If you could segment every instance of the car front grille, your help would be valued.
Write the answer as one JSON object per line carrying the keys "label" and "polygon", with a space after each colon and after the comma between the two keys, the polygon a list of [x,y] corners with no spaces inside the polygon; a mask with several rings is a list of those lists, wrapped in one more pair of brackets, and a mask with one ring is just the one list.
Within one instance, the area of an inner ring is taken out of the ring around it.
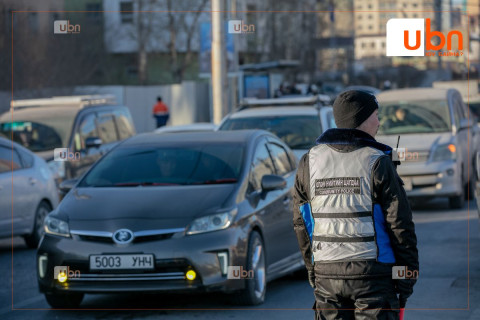
{"label": "car front grille", "polygon": [[[143,242],[164,240],[169,239],[176,233],[185,231],[185,228],[178,228],[174,229],[165,229],[151,230],[139,231],[133,232],[134,238],[132,243],[136,243]],[[75,237],[83,241],[97,242],[104,243],[113,244],[113,233],[109,232],[100,231],[80,230],[71,230],[70,233]]]}

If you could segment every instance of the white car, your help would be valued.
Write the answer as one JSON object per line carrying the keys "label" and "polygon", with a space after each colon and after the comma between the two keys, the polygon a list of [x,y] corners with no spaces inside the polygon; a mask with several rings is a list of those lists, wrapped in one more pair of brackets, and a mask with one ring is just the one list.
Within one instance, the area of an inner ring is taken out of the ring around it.
{"label": "white car", "polygon": [[215,131],[218,127],[218,126],[212,123],[192,123],[194,124],[181,125],[169,126],[165,126],[158,128],[153,131],[156,133],[170,133],[191,132],[202,132]]}
{"label": "white car", "polygon": [[[53,175],[47,164],[44,160],[27,149],[7,139],[0,137],[0,238],[4,238],[14,236],[23,236],[28,246],[33,248],[37,246],[39,241],[44,234],[43,223],[45,216],[57,206],[59,201],[56,185]],[[13,236],[12,234],[12,223],[13,224]]]}
{"label": "white car", "polygon": [[324,106],[314,97],[290,98],[266,99],[249,99],[244,100],[244,106],[237,111],[226,116],[221,123],[218,130],[262,129],[272,132],[280,138],[292,149],[298,160],[314,145],[318,137],[326,130],[335,126],[332,107]]}
{"label": "white car", "polygon": [[380,126],[376,140],[395,148],[400,135],[399,149],[399,156],[403,161],[397,170],[405,185],[405,189],[410,199],[426,199],[436,197],[448,197],[450,208],[462,208],[465,202],[467,186],[470,179],[470,191],[472,196],[475,183],[472,164],[476,161],[475,157],[478,146],[473,144],[474,124],[472,120],[467,117],[467,107],[463,102],[460,93],[455,89],[417,88],[385,91],[376,96],[380,105],[379,114]]}

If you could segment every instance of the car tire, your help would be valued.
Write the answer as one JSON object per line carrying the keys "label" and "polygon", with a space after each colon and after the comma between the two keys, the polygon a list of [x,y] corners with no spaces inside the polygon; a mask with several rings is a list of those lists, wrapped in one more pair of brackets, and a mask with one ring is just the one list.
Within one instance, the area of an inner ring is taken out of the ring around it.
{"label": "car tire", "polygon": [[234,303],[241,305],[256,305],[261,304],[264,302],[266,290],[266,278],[265,255],[264,245],[261,237],[258,232],[254,231],[251,235],[249,240],[246,267],[247,271],[253,270],[253,277],[245,280],[245,288],[234,295]]}
{"label": "car tire", "polygon": [[81,303],[83,299],[84,295],[83,293],[45,293],[45,297],[49,305],[53,308],[78,308]]}
{"label": "car tire", "polygon": [[36,210],[35,217],[34,226],[33,230],[31,234],[24,237],[26,243],[29,248],[37,248],[40,240],[44,233],[43,222],[46,216],[52,209],[50,205],[46,201],[42,201],[38,206]]}

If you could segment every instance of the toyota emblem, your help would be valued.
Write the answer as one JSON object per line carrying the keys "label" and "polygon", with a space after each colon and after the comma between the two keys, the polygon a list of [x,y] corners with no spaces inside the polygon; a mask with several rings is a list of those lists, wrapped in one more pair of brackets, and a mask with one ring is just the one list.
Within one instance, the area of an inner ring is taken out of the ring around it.
{"label": "toyota emblem", "polygon": [[127,244],[134,240],[134,236],[133,232],[127,229],[118,229],[113,235],[113,241],[118,244]]}

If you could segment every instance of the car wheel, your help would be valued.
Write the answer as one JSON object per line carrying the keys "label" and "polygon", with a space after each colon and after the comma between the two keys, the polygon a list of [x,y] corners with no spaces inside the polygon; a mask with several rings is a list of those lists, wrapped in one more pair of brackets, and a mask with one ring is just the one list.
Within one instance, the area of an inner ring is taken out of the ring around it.
{"label": "car wheel", "polygon": [[42,201],[37,208],[35,215],[34,226],[32,234],[28,235],[24,237],[26,243],[28,247],[33,248],[37,248],[39,242],[44,233],[44,228],[43,224],[46,216],[52,209],[50,205],[46,201]]}
{"label": "car wheel", "polygon": [[54,308],[77,308],[81,303],[83,299],[84,295],[83,293],[45,293],[45,297],[49,305]]}
{"label": "car wheel", "polygon": [[262,239],[258,232],[254,231],[251,235],[249,240],[247,262],[247,271],[253,270],[253,277],[245,280],[245,289],[236,294],[234,299],[237,304],[246,305],[257,305],[264,302],[266,290],[266,279],[265,256],[265,252]]}

